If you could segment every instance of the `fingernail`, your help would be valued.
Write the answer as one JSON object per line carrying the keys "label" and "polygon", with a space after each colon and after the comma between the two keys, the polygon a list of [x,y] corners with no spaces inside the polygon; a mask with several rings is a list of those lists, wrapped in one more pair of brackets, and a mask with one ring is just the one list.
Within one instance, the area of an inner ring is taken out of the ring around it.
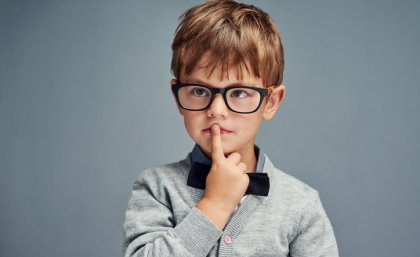
{"label": "fingernail", "polygon": [[215,133],[219,132],[219,126],[216,124],[212,126],[213,132],[217,132]]}

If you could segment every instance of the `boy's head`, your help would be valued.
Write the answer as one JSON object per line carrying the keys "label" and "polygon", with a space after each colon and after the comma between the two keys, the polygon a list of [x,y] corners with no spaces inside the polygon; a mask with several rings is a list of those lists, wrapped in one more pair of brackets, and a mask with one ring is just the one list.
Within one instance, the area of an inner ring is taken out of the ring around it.
{"label": "boy's head", "polygon": [[284,67],[283,50],[278,30],[269,15],[256,7],[225,0],[223,1],[209,1],[188,10],[181,16],[181,22],[177,29],[172,46],[173,53],[171,67],[175,78],[171,82],[173,93],[187,130],[192,139],[199,144],[202,150],[209,156],[211,151],[211,134],[209,129],[214,122],[220,125],[222,134],[222,146],[225,153],[238,152],[244,156],[249,155],[254,149],[254,141],[262,119],[268,120],[273,117],[285,94],[285,88],[282,84]]}
{"label": "boy's head", "polygon": [[242,68],[254,76],[263,78],[264,85],[281,85],[283,78],[284,63],[283,50],[279,32],[268,14],[254,6],[237,3],[233,1],[208,1],[186,11],[181,17],[181,22],[178,27],[172,46],[173,53],[171,67],[173,73],[178,80],[182,80],[182,74],[189,75],[195,68],[204,55],[207,55],[207,62],[204,64],[209,74],[213,72],[220,65],[222,74],[219,74],[222,78],[227,75],[228,69],[234,69],[240,78]]}

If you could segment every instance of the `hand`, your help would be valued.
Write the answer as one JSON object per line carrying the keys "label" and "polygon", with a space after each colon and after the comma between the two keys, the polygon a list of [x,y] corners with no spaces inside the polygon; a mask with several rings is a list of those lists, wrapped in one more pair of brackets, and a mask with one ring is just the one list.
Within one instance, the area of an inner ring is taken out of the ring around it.
{"label": "hand", "polygon": [[216,124],[211,127],[212,143],[212,167],[207,177],[205,193],[202,200],[195,206],[200,209],[222,229],[233,211],[245,193],[249,183],[249,177],[246,173],[246,164],[241,161],[241,157],[239,153],[235,152],[231,154],[226,158],[223,152],[219,126]]}

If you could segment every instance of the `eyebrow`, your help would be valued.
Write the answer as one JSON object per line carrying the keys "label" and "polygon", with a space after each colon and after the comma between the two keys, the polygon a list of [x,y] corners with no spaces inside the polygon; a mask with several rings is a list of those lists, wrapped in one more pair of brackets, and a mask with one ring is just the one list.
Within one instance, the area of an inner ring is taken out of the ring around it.
{"label": "eyebrow", "polygon": [[[189,78],[187,78],[184,83],[192,83],[204,85],[214,87],[218,87],[213,85],[212,85],[199,79],[193,78],[187,79]],[[239,82],[237,82],[229,84],[225,87],[228,87],[240,85],[247,86],[258,87],[263,86],[263,88],[266,88],[262,85],[258,85],[260,86],[253,84],[255,83],[244,83],[241,81]]]}

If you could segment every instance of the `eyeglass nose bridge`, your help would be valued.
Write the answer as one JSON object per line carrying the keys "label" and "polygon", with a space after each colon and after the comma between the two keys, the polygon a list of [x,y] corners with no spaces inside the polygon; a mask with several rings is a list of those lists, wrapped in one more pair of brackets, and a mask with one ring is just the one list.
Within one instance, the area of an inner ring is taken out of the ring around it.
{"label": "eyeglass nose bridge", "polygon": [[227,101],[226,96],[226,91],[230,90],[228,89],[230,88],[217,88],[211,87],[213,88],[209,88],[212,94],[212,95],[210,99],[209,103],[205,109],[208,109],[212,104],[216,96],[216,94],[220,93],[222,96],[224,103],[229,110],[231,110],[231,109]]}

